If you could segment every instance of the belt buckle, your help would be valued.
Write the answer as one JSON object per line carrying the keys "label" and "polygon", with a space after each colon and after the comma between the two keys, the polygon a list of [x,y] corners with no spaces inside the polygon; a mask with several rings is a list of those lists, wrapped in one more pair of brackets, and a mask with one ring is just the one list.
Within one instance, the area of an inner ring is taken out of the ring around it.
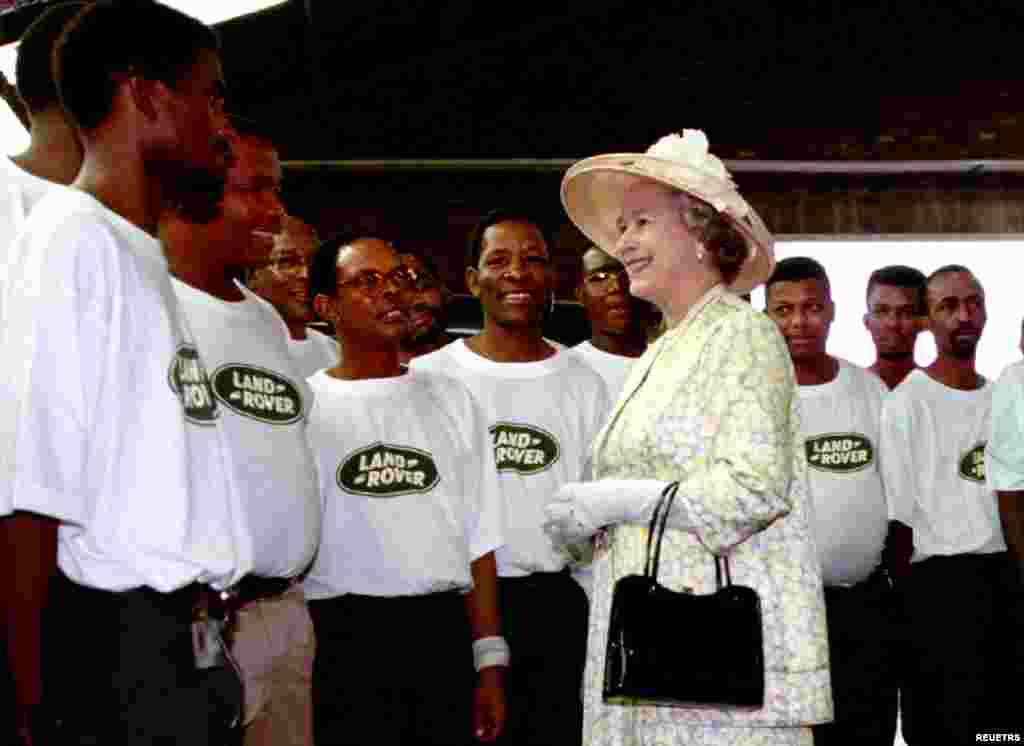
{"label": "belt buckle", "polygon": [[237,613],[239,596],[236,587],[232,586],[221,590],[217,590],[206,586],[200,586],[193,608],[193,625],[204,625],[210,628],[216,626],[220,635],[229,646],[232,642],[232,636],[237,618]]}

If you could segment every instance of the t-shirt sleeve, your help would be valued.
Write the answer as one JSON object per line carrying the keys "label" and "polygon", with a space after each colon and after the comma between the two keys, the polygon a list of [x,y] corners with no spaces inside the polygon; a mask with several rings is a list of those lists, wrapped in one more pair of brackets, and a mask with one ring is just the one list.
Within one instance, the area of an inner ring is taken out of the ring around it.
{"label": "t-shirt sleeve", "polygon": [[31,363],[22,369],[10,416],[16,417],[17,438],[13,494],[16,507],[74,523],[85,523],[92,509],[88,491],[91,448],[101,447],[105,434],[95,430],[101,386],[111,385],[109,359],[112,286],[104,269],[107,256],[119,249],[105,226],[70,221],[26,248],[43,256],[36,270],[27,269],[19,279],[21,287],[8,295],[8,334],[17,339],[18,354]]}
{"label": "t-shirt sleeve", "polygon": [[914,477],[916,471],[914,463],[912,443],[913,433],[913,421],[910,401],[905,392],[889,393],[883,401],[880,430],[879,460],[888,508],[888,518],[912,527],[912,518],[916,501],[917,487]]}
{"label": "t-shirt sleeve", "polygon": [[992,392],[990,431],[986,448],[986,477],[989,488],[993,490],[1016,491],[1024,490],[1024,369],[1017,363],[1005,370],[993,387]]}

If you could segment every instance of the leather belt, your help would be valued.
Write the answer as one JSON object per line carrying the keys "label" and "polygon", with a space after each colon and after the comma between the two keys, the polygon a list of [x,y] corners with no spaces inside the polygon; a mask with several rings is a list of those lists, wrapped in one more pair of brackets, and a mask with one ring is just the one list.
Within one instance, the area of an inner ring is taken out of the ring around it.
{"label": "leather belt", "polygon": [[255,601],[277,597],[283,594],[298,582],[296,578],[277,578],[248,575],[233,585],[219,591],[208,586],[197,584],[193,586],[195,591],[194,608],[194,619],[201,619],[206,616],[221,620],[230,625],[234,623],[236,612],[244,606]]}
{"label": "leather belt", "polygon": [[252,602],[276,597],[281,595],[295,585],[297,579],[291,578],[265,577],[254,575],[247,575],[230,587],[220,592],[220,596],[223,602],[234,611]]}

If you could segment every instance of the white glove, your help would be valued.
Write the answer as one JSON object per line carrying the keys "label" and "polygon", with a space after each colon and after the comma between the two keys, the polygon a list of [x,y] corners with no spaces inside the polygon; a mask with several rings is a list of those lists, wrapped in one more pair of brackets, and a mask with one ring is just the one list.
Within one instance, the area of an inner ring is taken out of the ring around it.
{"label": "white glove", "polygon": [[[622,523],[635,523],[648,524],[667,482],[656,480],[596,480],[598,481],[568,483],[561,486],[545,507],[546,521],[543,527],[557,547],[587,539],[604,526]],[[677,498],[673,503],[667,526],[684,529],[693,527],[687,509]]]}

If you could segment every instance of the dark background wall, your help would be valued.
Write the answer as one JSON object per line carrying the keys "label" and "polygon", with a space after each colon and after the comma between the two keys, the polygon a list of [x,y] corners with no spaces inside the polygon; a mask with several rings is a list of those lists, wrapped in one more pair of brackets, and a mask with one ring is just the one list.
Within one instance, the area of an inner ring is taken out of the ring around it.
{"label": "dark background wall", "polygon": [[[370,4],[329,0],[286,0],[268,10],[219,24],[231,111],[262,123],[286,159],[286,198],[290,209],[314,223],[325,236],[349,222],[433,249],[453,287],[461,288],[463,239],[477,217],[492,206],[528,202],[548,211],[559,228],[556,258],[566,271],[561,296],[567,295],[582,239],[566,222],[557,197],[563,164],[598,152],[640,152],[662,135],[688,127],[706,130],[714,153],[730,161],[743,192],[777,234],[1024,234],[1024,88],[1019,49],[1024,10],[1018,0],[880,1],[796,0],[780,3],[723,0],[713,3],[613,0],[563,4],[526,0],[502,6],[468,0],[376,0]],[[894,173],[883,175],[752,173],[743,164],[798,161],[842,164],[890,164]],[[11,41],[49,0],[39,0],[14,13],[0,12],[0,41]],[[437,166],[436,159],[554,159],[531,167],[498,168]],[[433,161],[436,165],[411,168],[352,165],[365,159]],[[921,173],[907,162],[954,163],[946,174]]]}

